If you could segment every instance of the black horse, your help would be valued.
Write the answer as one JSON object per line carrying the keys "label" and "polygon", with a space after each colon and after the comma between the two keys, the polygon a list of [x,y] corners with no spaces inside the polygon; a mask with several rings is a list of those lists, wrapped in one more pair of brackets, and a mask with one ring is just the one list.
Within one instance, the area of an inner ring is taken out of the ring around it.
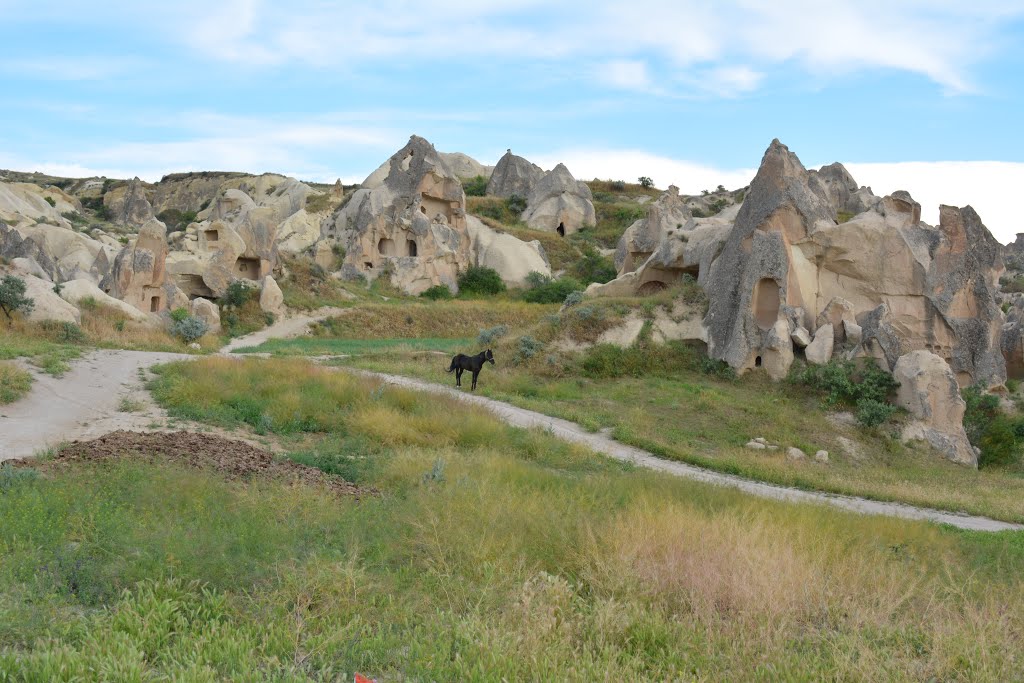
{"label": "black horse", "polygon": [[490,362],[493,366],[495,362],[491,349],[486,350],[474,356],[469,356],[462,354],[454,355],[447,373],[456,372],[456,386],[461,388],[461,378],[463,371],[468,370],[472,372],[472,385],[471,390],[475,390],[479,373],[486,362]]}

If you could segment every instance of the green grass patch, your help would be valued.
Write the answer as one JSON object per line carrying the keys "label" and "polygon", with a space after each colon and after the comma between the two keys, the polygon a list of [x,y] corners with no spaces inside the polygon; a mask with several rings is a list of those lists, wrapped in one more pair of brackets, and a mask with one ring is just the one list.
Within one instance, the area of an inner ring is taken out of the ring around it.
{"label": "green grass patch", "polygon": [[21,398],[29,392],[34,378],[30,373],[10,363],[0,362],[0,405],[11,403]]}
{"label": "green grass patch", "polygon": [[765,501],[607,461],[542,432],[510,429],[481,411],[435,396],[397,390],[296,362],[207,359],[163,368],[161,400],[172,411],[188,405],[211,417],[236,413],[242,395],[261,410],[321,421],[323,439],[294,456],[377,486],[385,495],[354,502],[315,489],[272,482],[228,482],[209,472],[138,463],[108,463],[44,477],[0,467],[0,670],[15,680],[89,679],[256,680],[350,680],[355,670],[381,680],[738,680],[759,677],[774,680],[1013,680],[1018,671],[1024,606],[1022,534],[960,534],[936,526]]}
{"label": "green grass patch", "polygon": [[400,353],[429,351],[451,353],[465,352],[474,346],[475,338],[454,338],[347,339],[327,338],[306,338],[268,340],[259,346],[239,348],[235,353],[271,353],[276,355],[291,356],[360,355],[370,353]]}

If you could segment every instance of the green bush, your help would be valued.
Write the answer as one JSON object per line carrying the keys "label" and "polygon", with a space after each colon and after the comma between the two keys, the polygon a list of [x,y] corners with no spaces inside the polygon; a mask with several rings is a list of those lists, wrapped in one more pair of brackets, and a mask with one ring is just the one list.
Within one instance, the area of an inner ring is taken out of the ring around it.
{"label": "green bush", "polygon": [[975,386],[964,388],[961,394],[966,404],[964,419],[964,426],[970,442],[981,450],[979,466],[1002,465],[1010,465],[1019,462],[1024,444],[1024,420],[1013,418],[1001,413],[999,397],[984,392]]}
{"label": "green bush", "polygon": [[33,310],[35,305],[33,300],[25,295],[26,291],[26,285],[24,279],[11,275],[6,275],[0,282],[0,308],[5,314],[8,320],[12,319],[12,313],[19,311],[27,315]]}
{"label": "green bush", "polygon": [[196,341],[206,334],[209,328],[206,322],[200,318],[187,314],[184,318],[174,321],[171,326],[171,334],[181,339],[186,343],[191,343]]}
{"label": "green bush", "polygon": [[700,363],[700,369],[702,373],[722,379],[727,379],[731,380],[736,378],[736,374],[734,369],[729,364],[722,360],[714,359],[710,357],[704,357]]}
{"label": "green bush", "polygon": [[574,278],[568,277],[563,277],[556,280],[537,272],[531,272],[527,278],[528,289],[521,294],[524,300],[533,303],[563,303],[572,292],[583,289],[582,284]]}
{"label": "green bush", "polygon": [[579,290],[569,293],[563,302],[563,306],[568,307],[578,306],[584,299],[584,292]]}
{"label": "green bush", "polygon": [[617,277],[617,271],[611,259],[601,254],[590,243],[583,246],[583,255],[572,267],[573,274],[585,285],[592,283],[607,283]]}
{"label": "green bush", "polygon": [[452,299],[453,295],[450,289],[445,285],[436,285],[427,289],[420,294],[420,297],[435,301]]}
{"label": "green bush", "polygon": [[190,316],[189,311],[184,308],[178,308],[171,311],[170,314],[171,320],[174,322],[180,322],[184,320]]}
{"label": "green bush", "polygon": [[627,377],[642,377],[654,374],[664,376],[670,373],[696,369],[696,353],[692,347],[684,342],[671,342],[667,344],[636,344],[628,348],[624,348],[611,344],[596,344],[586,351],[579,362],[579,371],[585,376],[593,379]]}
{"label": "green bush", "polygon": [[516,353],[513,359],[513,363],[517,364],[522,361],[530,359],[539,353],[544,349],[544,343],[530,336],[526,336],[520,337],[517,343]]}
{"label": "green bush", "polygon": [[646,176],[642,176],[638,178],[638,182],[642,188],[647,189],[651,188],[654,184],[652,179]]}
{"label": "green bush", "polygon": [[241,307],[256,295],[256,288],[248,285],[243,280],[234,280],[229,285],[224,295],[220,299],[220,304],[228,306]]}
{"label": "green bush", "polygon": [[494,269],[480,266],[471,266],[458,277],[458,284],[461,294],[483,294],[492,295],[504,292],[506,287],[499,274]]}
{"label": "green bush", "polygon": [[197,219],[197,212],[191,211],[187,211],[183,212],[177,209],[171,208],[160,212],[156,217],[167,226],[168,232],[184,231],[188,226]]}
{"label": "green bush", "polygon": [[527,199],[518,195],[513,194],[506,201],[506,206],[509,212],[518,217],[520,215],[525,211],[528,205]]}
{"label": "green bush", "polygon": [[486,188],[489,180],[483,176],[479,175],[466,180],[463,184],[463,188],[467,196],[479,196],[481,197],[486,195]]}
{"label": "green bush", "polygon": [[45,196],[44,199],[51,207],[55,207],[56,203],[54,199],[53,198],[49,196]]}
{"label": "green bush", "polygon": [[86,342],[86,337],[82,329],[76,323],[64,321],[45,320],[40,323],[41,328],[45,331],[50,338],[59,343],[82,344]]}
{"label": "green bush", "polygon": [[478,341],[481,346],[489,346],[498,339],[506,335],[509,331],[508,326],[502,324],[491,328],[479,330]]}
{"label": "green bush", "polygon": [[851,360],[834,360],[823,366],[805,365],[801,367],[794,366],[790,376],[790,380],[825,393],[825,404],[832,407],[841,405],[854,408],[858,421],[868,426],[876,426],[889,419],[897,410],[888,404],[889,396],[900,386],[891,375],[870,361],[859,364]]}

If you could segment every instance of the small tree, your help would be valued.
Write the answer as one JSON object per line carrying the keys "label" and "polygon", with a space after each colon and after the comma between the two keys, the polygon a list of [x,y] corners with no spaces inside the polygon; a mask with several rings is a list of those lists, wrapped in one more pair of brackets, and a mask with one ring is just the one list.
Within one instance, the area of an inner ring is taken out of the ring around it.
{"label": "small tree", "polygon": [[20,311],[26,315],[34,309],[35,304],[33,300],[25,295],[26,291],[26,285],[23,279],[12,275],[6,275],[0,283],[0,308],[11,321],[13,312]]}
{"label": "small tree", "polygon": [[652,179],[646,176],[642,176],[637,179],[642,188],[647,189],[651,188],[654,184]]}

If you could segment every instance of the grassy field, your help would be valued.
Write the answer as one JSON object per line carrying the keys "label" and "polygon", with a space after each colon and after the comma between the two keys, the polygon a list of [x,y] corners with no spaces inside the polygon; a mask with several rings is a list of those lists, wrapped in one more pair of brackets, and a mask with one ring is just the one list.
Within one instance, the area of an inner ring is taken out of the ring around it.
{"label": "grassy field", "polygon": [[[555,366],[547,367],[545,362],[515,365],[511,346],[497,352],[498,365],[482,372],[478,393],[530,409],[577,422],[590,429],[611,428],[616,439],[666,457],[752,478],[788,485],[985,515],[1024,522],[1024,475],[1019,466],[972,471],[948,462],[924,448],[901,444],[883,429],[870,429],[831,420],[818,395],[803,388],[774,383],[758,373],[738,379],[724,379],[701,372],[699,360],[680,348],[677,363],[653,369],[641,377],[588,377],[587,355],[574,361],[552,356]],[[363,368],[411,376],[441,383],[452,383],[441,367],[410,354],[364,355],[347,362]],[[824,466],[811,460],[795,462],[784,456],[787,446],[796,446],[810,456],[820,449],[829,451],[830,463]],[[760,436],[782,447],[777,452],[765,454],[743,448],[746,441]]]}
{"label": "grassy field", "polygon": [[15,680],[302,680],[349,679],[354,670],[385,680],[1011,680],[1018,677],[1024,618],[1024,545],[1021,534],[976,535],[920,524],[761,501],[613,463],[543,434],[510,429],[484,413],[444,399],[391,388],[291,360],[245,361],[208,359],[163,368],[153,391],[173,413],[221,424],[261,424],[286,440],[304,437],[306,446],[295,457],[379,488],[384,495],[356,502],[304,487],[223,481],[211,473],[140,464],[109,464],[40,479],[25,471],[0,470],[0,675]]}
{"label": "grassy field", "polygon": [[424,338],[366,339],[307,338],[275,339],[264,343],[257,347],[245,347],[234,351],[238,353],[248,353],[257,352],[285,356],[308,356],[353,355],[388,352],[405,354],[413,351],[442,352],[446,354],[467,353],[476,346],[476,338]]}
{"label": "grassy field", "polygon": [[0,362],[0,405],[11,403],[27,394],[31,387],[33,380],[32,374],[9,362]]}

